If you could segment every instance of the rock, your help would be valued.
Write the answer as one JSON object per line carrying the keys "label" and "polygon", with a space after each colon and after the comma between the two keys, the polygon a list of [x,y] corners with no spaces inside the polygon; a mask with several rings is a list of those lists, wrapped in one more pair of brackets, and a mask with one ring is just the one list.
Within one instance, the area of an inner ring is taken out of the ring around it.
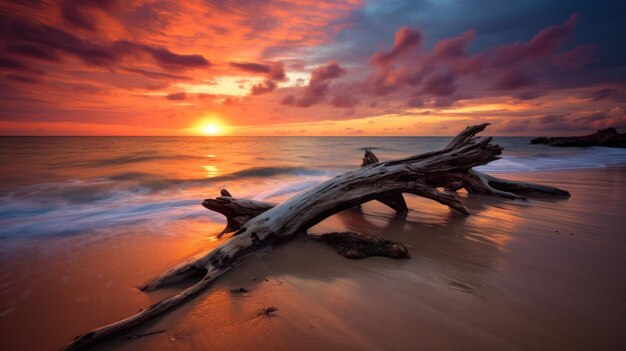
{"label": "rock", "polygon": [[360,259],[373,256],[379,256],[393,258],[409,258],[408,247],[404,244],[377,237],[373,237],[351,232],[334,232],[319,236],[318,240],[328,244],[335,249],[342,255],[347,258],[354,259]]}
{"label": "rock", "polygon": [[531,144],[544,144],[552,146],[569,147],[579,147],[598,146],[613,147],[626,148],[626,133],[619,134],[615,128],[607,128],[598,131],[594,134],[582,136],[564,137],[543,137],[535,138],[530,141]]}

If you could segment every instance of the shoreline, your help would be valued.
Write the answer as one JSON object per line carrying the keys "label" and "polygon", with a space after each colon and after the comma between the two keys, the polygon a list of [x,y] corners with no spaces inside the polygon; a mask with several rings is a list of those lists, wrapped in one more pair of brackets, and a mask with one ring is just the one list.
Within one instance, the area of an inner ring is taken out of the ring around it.
{"label": "shoreline", "polygon": [[[531,199],[526,202],[496,199],[470,195],[464,200],[473,216],[463,217],[429,200],[409,196],[411,212],[406,220],[395,218],[389,210],[375,203],[368,203],[360,210],[346,210],[313,227],[311,233],[352,230],[410,244],[410,260],[376,258],[354,261],[339,256],[331,249],[304,238],[277,247],[271,255],[245,263],[195,299],[153,323],[132,332],[138,334],[165,329],[164,333],[133,340],[114,341],[102,347],[106,349],[163,348],[186,350],[195,348],[242,349],[362,349],[409,348],[461,349],[469,343],[481,349],[523,348],[556,348],[583,349],[598,345],[608,350],[626,343],[617,328],[625,323],[626,278],[611,270],[625,263],[620,251],[626,243],[617,231],[621,218],[618,207],[626,197],[626,166],[620,165],[607,168],[497,174],[518,180],[537,181],[571,190],[573,197],[567,200]],[[1,343],[8,349],[21,347],[43,349],[57,348],[88,329],[122,318],[172,292],[172,290],[143,294],[134,287],[182,260],[217,244],[210,236],[220,231],[221,223],[190,220],[172,224],[171,235],[163,235],[146,227],[132,227],[104,238],[72,237],[46,238],[19,253],[2,257],[3,292],[0,316]],[[279,308],[275,317],[255,317],[259,310],[272,304]],[[237,297],[228,291],[242,286],[250,292]],[[5,303],[20,297],[12,311]],[[608,184],[612,192],[601,194]],[[53,240],[60,244],[50,252]],[[31,295],[19,297],[26,290]]]}

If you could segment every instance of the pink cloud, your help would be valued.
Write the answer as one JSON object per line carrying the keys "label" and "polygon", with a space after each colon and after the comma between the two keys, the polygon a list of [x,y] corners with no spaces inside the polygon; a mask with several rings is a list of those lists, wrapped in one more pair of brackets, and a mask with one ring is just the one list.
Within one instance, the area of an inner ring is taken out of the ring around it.
{"label": "pink cloud", "polygon": [[397,58],[415,48],[418,48],[421,43],[421,34],[416,30],[407,27],[403,27],[398,31],[396,33],[393,48],[387,52],[382,51],[375,54],[371,59],[374,64],[383,66],[388,65],[394,61]]}
{"label": "pink cloud", "polygon": [[304,94],[297,98],[292,98],[286,97],[280,102],[284,105],[294,105],[300,107],[307,107],[319,103],[325,97],[330,86],[331,80],[336,79],[346,74],[346,70],[340,67],[338,63],[333,61],[327,65],[318,67],[313,70],[311,74],[311,78],[308,85],[304,89]]}
{"label": "pink cloud", "polygon": [[536,82],[532,78],[527,75],[522,71],[518,69],[508,70],[501,73],[497,76],[493,86],[494,89],[503,90],[512,90],[517,89],[528,86],[532,85]]}
{"label": "pink cloud", "polygon": [[577,46],[572,49],[565,51],[555,55],[550,61],[553,66],[565,70],[575,70],[584,68],[587,65],[592,62],[596,51],[595,45],[591,44],[589,45]]}
{"label": "pink cloud", "polygon": [[544,58],[551,54],[557,49],[563,46],[570,38],[577,20],[577,14],[573,13],[564,24],[551,26],[541,31],[529,41],[524,43],[517,42],[513,44],[502,46],[496,49],[495,56],[493,62],[495,66],[509,65],[527,60],[535,60]]}
{"label": "pink cloud", "polygon": [[442,40],[437,43],[433,49],[433,53],[434,57],[440,60],[453,59],[464,58],[466,55],[466,51],[467,47],[471,41],[475,38],[476,34],[475,30],[471,30],[466,32],[459,36]]}

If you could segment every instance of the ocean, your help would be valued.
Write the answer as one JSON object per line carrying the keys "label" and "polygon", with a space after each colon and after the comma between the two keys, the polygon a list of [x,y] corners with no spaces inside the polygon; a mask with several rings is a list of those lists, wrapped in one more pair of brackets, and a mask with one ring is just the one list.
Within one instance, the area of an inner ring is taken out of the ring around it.
{"label": "ocean", "polygon": [[[3,170],[0,174],[0,240],[71,234],[93,234],[135,224],[148,223],[154,232],[174,221],[201,219],[223,223],[221,215],[207,211],[200,204],[204,198],[219,196],[220,189],[227,188],[234,196],[271,201],[280,201],[339,173],[358,167],[364,150],[371,149],[382,161],[438,149],[449,141],[450,137],[1,137],[0,142],[0,162]],[[626,149],[599,148],[558,148],[541,145],[531,145],[527,137],[494,138],[504,149],[502,159],[479,168],[487,172],[526,172],[582,168],[596,168],[626,162]]]}

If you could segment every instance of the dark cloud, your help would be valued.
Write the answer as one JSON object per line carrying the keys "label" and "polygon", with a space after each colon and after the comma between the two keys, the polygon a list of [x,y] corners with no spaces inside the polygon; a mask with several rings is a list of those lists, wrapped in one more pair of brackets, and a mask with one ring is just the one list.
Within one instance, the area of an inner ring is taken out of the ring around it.
{"label": "dark cloud", "polygon": [[505,71],[498,75],[493,85],[493,88],[499,90],[513,90],[532,85],[535,83],[533,79],[520,70],[516,69],[512,70]]}
{"label": "dark cloud", "polygon": [[359,104],[359,100],[355,97],[350,95],[345,94],[347,95],[338,95],[334,97],[333,98],[331,104],[336,107],[348,108],[353,107]]}
{"label": "dark cloud", "polygon": [[142,69],[134,68],[124,68],[126,71],[139,74],[149,78],[156,79],[179,80],[190,80],[191,78],[186,76],[170,74],[168,73],[152,71]]}
{"label": "dark cloud", "polygon": [[143,52],[149,54],[162,68],[176,70],[190,68],[208,67],[211,63],[201,55],[195,54],[177,54],[172,52],[165,48],[157,48],[146,45],[138,44],[127,41],[118,41],[113,44],[113,49],[119,55],[136,52]]}
{"label": "dark cloud", "polygon": [[410,99],[409,99],[407,103],[407,106],[413,108],[415,108],[424,107],[425,105],[424,99],[421,97],[414,97]]}
{"label": "dark cloud", "polygon": [[39,59],[48,61],[59,62],[59,57],[54,52],[49,50],[45,50],[39,46],[28,44],[19,44],[15,45],[8,45],[5,50],[10,53],[14,53]]}
{"label": "dark cloud", "polygon": [[444,73],[435,72],[424,79],[423,88],[423,93],[428,94],[435,96],[447,96],[451,95],[456,92],[456,88],[454,84],[455,80],[454,76]]}
{"label": "dark cloud", "polygon": [[570,115],[568,114],[550,114],[539,118],[537,123],[544,124],[552,124],[558,122],[563,122],[566,116]]}
{"label": "dark cloud", "polygon": [[7,57],[0,55],[0,68],[5,68],[10,70],[17,71],[25,73],[42,74],[46,74],[43,71],[33,68],[26,64],[20,61]]}
{"label": "dark cloud", "polygon": [[268,73],[271,71],[271,67],[269,65],[265,64],[256,63],[248,62],[230,62],[229,65],[247,72],[258,73]]}
{"label": "dark cloud", "polygon": [[256,84],[251,88],[251,95],[259,95],[273,91],[277,86],[277,81],[285,81],[287,78],[284,69],[283,63],[279,62],[269,63],[271,64],[265,64],[249,62],[230,62],[230,66],[247,72],[254,73],[264,74],[268,77],[264,82]]}
{"label": "dark cloud", "polygon": [[337,62],[332,62],[327,65],[318,67],[312,71],[310,85],[314,85],[319,84],[325,81],[338,78],[346,74],[345,69],[341,68]]}
{"label": "dark cloud", "polygon": [[533,100],[545,95],[547,93],[540,91],[527,91],[516,95],[515,97],[520,100]]}
{"label": "dark cloud", "polygon": [[288,95],[281,99],[280,103],[283,105],[291,106],[294,105],[295,101],[295,96],[293,95]]}
{"label": "dark cloud", "polygon": [[596,53],[596,47],[593,44],[577,46],[572,49],[562,52],[554,56],[549,62],[555,67],[562,70],[579,70],[590,64],[593,60]]}
{"label": "dark cloud", "polygon": [[58,53],[62,53],[74,55],[89,65],[104,66],[110,66],[121,61],[128,56],[146,54],[150,57],[162,68],[176,70],[191,68],[209,67],[210,62],[200,55],[192,54],[188,55],[174,53],[165,48],[154,47],[123,40],[112,42],[94,43],[80,38],[74,34],[58,28],[34,23],[22,18],[10,19],[6,17],[0,17],[0,27],[3,31],[4,39],[10,47],[17,49],[23,54],[42,59],[42,53],[46,53],[50,57],[57,57]]}
{"label": "dark cloud", "polygon": [[91,12],[94,10],[99,10],[110,11],[119,1],[117,0],[65,0],[61,2],[61,14],[64,20],[73,25],[79,27],[92,31],[96,31],[95,19]]}
{"label": "dark cloud", "polygon": [[607,99],[613,96],[616,92],[616,90],[612,89],[600,89],[602,90],[597,90],[588,95],[582,98],[588,99],[591,101],[598,101]]}
{"label": "dark cloud", "polygon": [[6,74],[5,77],[6,78],[14,81],[26,83],[36,83],[40,82],[40,80],[31,76],[27,76],[16,74]]}
{"label": "dark cloud", "polygon": [[251,89],[251,94],[254,95],[258,95],[266,93],[273,91],[276,87],[277,86],[275,82],[271,80],[266,80],[262,83],[259,83],[254,85]]}
{"label": "dark cloud", "polygon": [[166,96],[167,99],[170,100],[178,101],[185,100],[187,96],[185,92],[178,92],[176,93],[171,93]]}

